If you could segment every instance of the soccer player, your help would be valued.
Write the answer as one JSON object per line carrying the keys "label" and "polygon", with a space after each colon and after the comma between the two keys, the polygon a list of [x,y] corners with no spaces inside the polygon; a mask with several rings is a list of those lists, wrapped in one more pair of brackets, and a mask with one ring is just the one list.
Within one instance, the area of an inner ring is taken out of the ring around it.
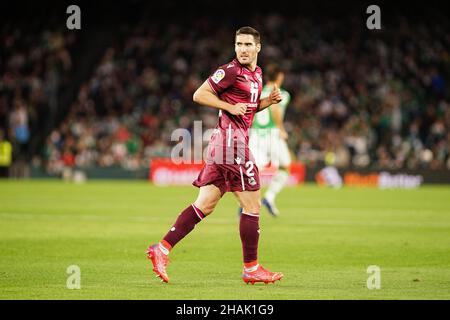
{"label": "soccer player", "polygon": [[343,184],[342,178],[339,173],[337,169],[331,165],[328,165],[322,169],[317,173],[315,177],[317,184],[321,185],[322,186],[330,186],[337,189],[341,188]]}
{"label": "soccer player", "polygon": [[270,107],[256,114],[252,126],[252,131],[250,137],[250,148],[255,158],[256,163],[259,168],[262,168],[269,164],[277,168],[277,171],[265,193],[262,203],[273,216],[278,216],[280,212],[275,204],[275,199],[278,193],[283,189],[287,182],[289,177],[289,167],[291,163],[290,153],[286,142],[288,135],[283,124],[283,120],[286,109],[290,101],[290,94],[281,87],[284,80],[284,73],[277,64],[271,64],[265,68],[265,74],[268,80],[262,91],[261,98],[268,97],[274,87],[280,88],[282,99],[280,103],[271,105]]}
{"label": "soccer player", "polygon": [[168,255],[175,245],[194,229],[195,225],[211,214],[219,201],[226,192],[233,192],[243,209],[239,227],[243,253],[243,280],[247,283],[263,282],[267,283],[279,280],[284,276],[281,272],[269,272],[259,264],[257,255],[260,230],[259,226],[260,196],[259,173],[248,146],[249,130],[255,113],[281,101],[282,97],[279,89],[275,86],[266,99],[260,99],[262,87],[262,70],[257,65],[257,58],[261,48],[260,33],[251,27],[243,27],[235,32],[235,47],[236,59],[218,68],[194,93],[193,100],[198,104],[219,109],[219,119],[208,146],[206,162],[193,185],[199,188],[198,198],[183,210],[169,231],[159,243],[149,246],[147,253],[153,265],[153,272],[165,282],[169,281],[166,269],[168,262]]}

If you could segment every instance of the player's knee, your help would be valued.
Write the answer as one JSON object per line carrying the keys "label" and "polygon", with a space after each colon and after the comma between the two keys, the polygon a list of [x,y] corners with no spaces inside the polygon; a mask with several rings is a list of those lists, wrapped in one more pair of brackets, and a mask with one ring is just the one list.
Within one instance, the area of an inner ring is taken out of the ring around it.
{"label": "player's knee", "polygon": [[259,214],[261,207],[261,202],[259,199],[256,201],[254,201],[250,203],[244,205],[243,208],[244,212],[255,214]]}
{"label": "player's knee", "polygon": [[259,213],[261,209],[261,201],[258,199],[257,203],[254,205],[255,211],[256,212],[258,212]]}
{"label": "player's knee", "polygon": [[204,215],[207,216],[213,212],[217,202],[216,201],[206,200],[200,201],[198,200],[194,202],[194,204],[197,208],[201,210]]}

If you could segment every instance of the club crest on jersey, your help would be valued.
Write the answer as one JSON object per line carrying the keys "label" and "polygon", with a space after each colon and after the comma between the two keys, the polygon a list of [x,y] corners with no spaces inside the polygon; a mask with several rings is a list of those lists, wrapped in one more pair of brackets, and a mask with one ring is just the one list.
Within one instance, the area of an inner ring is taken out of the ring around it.
{"label": "club crest on jersey", "polygon": [[225,76],[225,71],[221,69],[218,69],[213,75],[211,78],[212,79],[214,83],[218,84]]}
{"label": "club crest on jersey", "polygon": [[252,186],[256,185],[256,181],[254,177],[250,177],[249,179],[248,177],[248,183]]}
{"label": "club crest on jersey", "polygon": [[262,83],[262,79],[260,74],[256,74],[256,77],[258,81]]}

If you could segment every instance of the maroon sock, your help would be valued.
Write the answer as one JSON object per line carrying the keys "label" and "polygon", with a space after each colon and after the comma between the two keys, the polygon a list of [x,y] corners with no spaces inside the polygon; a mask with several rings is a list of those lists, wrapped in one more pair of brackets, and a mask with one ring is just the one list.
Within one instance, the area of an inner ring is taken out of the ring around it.
{"label": "maroon sock", "polygon": [[250,215],[242,213],[240,220],[240,234],[243,250],[243,255],[244,263],[252,262],[257,260],[257,255],[259,235],[259,215]]}
{"label": "maroon sock", "polygon": [[205,218],[205,215],[201,211],[201,210],[196,207],[192,204],[185,208],[178,217],[175,223],[168,233],[167,233],[163,239],[169,243],[173,247],[189,233],[194,229],[195,225]]}

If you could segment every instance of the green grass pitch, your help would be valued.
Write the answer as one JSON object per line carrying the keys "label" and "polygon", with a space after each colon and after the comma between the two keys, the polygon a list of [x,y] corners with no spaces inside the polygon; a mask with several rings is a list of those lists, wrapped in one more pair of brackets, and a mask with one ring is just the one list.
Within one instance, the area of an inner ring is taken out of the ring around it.
{"label": "green grass pitch", "polygon": [[[179,212],[195,199],[198,190],[193,187],[157,187],[142,181],[97,181],[79,185],[57,181],[4,181],[0,182],[0,299],[279,299],[450,299],[450,186],[423,187],[415,190],[379,190],[372,188],[346,188],[335,190],[308,185],[284,189],[277,202],[283,215],[275,219],[262,209],[259,261],[270,270],[284,272],[285,278],[274,285],[245,285],[241,279],[242,257],[238,228],[237,205],[232,194],[226,194],[212,215],[207,218],[173,250],[168,271],[171,282],[165,285],[153,276],[150,261],[146,259],[145,250],[149,244],[159,241],[171,226]],[[66,286],[69,265],[78,265],[81,271],[81,290],[69,290]],[[366,285],[369,265],[378,265],[381,271],[381,288],[369,290]]]}

